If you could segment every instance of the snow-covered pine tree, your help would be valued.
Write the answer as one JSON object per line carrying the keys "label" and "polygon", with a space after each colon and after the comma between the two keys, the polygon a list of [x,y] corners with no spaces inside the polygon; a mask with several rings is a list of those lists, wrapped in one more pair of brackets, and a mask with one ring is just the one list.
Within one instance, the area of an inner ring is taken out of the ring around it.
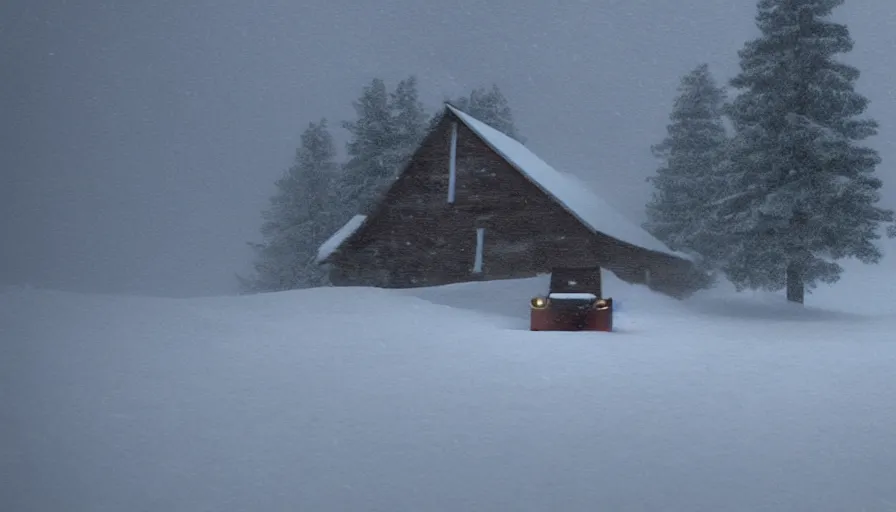
{"label": "snow-covered pine tree", "polygon": [[727,248],[724,271],[737,288],[778,290],[786,288],[787,300],[802,304],[805,290],[814,288],[817,282],[836,282],[843,269],[835,261],[852,256],[868,264],[878,262],[882,254],[874,244],[880,224],[894,221],[894,212],[876,206],[881,180],[873,175],[880,156],[872,149],[857,143],[877,133],[876,122],[858,117],[864,113],[869,101],[853,89],[860,71],[835,59],[835,55],[851,51],[853,42],[846,26],[832,21],[830,15],[844,0],[759,0],[756,20],[762,36],[747,43],[739,53],[741,71],[730,83],[742,92],[727,109],[736,131],[729,153],[730,167],[726,198],[718,202],[718,220],[727,227],[718,242]]}
{"label": "snow-covered pine tree", "polygon": [[389,93],[382,79],[374,79],[363,91],[361,96],[354,104],[357,115],[356,121],[342,123],[352,136],[347,145],[348,160],[343,169],[347,216],[367,210],[381,193],[395,178],[418,145],[427,130],[426,114],[420,101],[416,76],[411,76],[399,82],[393,92]]}
{"label": "snow-covered pine tree", "polygon": [[342,188],[345,211],[343,215],[347,218],[366,209],[381,184],[391,177],[393,170],[384,156],[387,149],[394,145],[395,131],[389,103],[389,94],[383,80],[376,78],[364,88],[360,97],[353,104],[356,114],[356,121],[343,121],[343,127],[350,132],[351,138],[346,145],[348,160],[343,166]]}
{"label": "snow-covered pine tree", "polygon": [[452,102],[454,106],[495,129],[522,143],[526,142],[518,131],[515,125],[512,111],[506,98],[500,90],[494,83],[491,88],[475,88],[468,97],[462,97]]}
{"label": "snow-covered pine tree", "polygon": [[241,279],[246,292],[277,291],[318,286],[327,284],[326,274],[314,261],[317,249],[338,227],[341,217],[336,210],[334,185],[338,174],[338,165],[334,162],[335,150],[332,137],[328,129],[326,119],[316,123],[311,123],[301,136],[301,145],[297,151],[294,164],[276,183],[277,191],[271,199],[269,208],[262,213],[264,221],[261,228],[263,243],[249,244],[257,251],[254,265],[255,275],[250,279]]}
{"label": "snow-covered pine tree", "polygon": [[727,136],[721,113],[725,100],[725,93],[712,76],[707,64],[701,64],[682,78],[670,117],[671,122],[667,127],[667,137],[660,143],[652,147],[652,151],[662,162],[655,175],[647,179],[655,188],[651,200],[646,206],[647,221],[643,227],[674,250],[698,254],[711,265],[716,253],[717,243],[708,236],[707,221],[711,218],[710,209],[719,192],[719,171],[723,159]]}
{"label": "snow-covered pine tree", "polygon": [[404,167],[428,131],[426,111],[419,97],[416,77],[412,75],[398,83],[395,89],[390,95],[389,109],[392,119],[393,134],[390,147],[384,149],[384,157],[387,164],[392,168],[392,172],[385,182],[378,184],[378,193],[382,193],[394,180]]}
{"label": "snow-covered pine tree", "polygon": [[402,164],[416,149],[427,131],[427,115],[424,107],[419,98],[418,83],[416,77],[412,75],[398,83],[394,92],[390,93],[390,109],[393,118],[395,131],[395,145],[400,157],[398,163]]}

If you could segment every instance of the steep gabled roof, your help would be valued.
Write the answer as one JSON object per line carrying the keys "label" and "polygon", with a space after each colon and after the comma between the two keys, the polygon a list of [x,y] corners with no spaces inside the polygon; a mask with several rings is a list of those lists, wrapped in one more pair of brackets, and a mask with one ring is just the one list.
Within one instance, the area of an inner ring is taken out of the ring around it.
{"label": "steep gabled roof", "polygon": [[521,143],[448,104],[447,108],[499,155],[586,226],[591,229],[632,245],[690,260],[690,256],[670,250],[667,246],[618,212],[580,180],[568,174],[559,172],[539,158]]}
{"label": "steep gabled roof", "polygon": [[[521,143],[452,106],[448,104],[445,109],[452,113],[494,151],[531,182],[592,231],[601,233],[634,246],[692,261],[690,256],[670,249],[663,243],[621,214],[576,177],[556,170],[533,153]],[[320,247],[316,261],[322,264],[349,239],[362,229],[370,217],[356,215]]]}

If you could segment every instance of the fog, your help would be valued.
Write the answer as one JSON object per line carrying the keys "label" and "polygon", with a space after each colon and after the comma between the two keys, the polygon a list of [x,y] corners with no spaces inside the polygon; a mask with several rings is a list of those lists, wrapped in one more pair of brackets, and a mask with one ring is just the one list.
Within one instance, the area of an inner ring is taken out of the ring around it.
{"label": "fog", "polygon": [[[6,0],[0,4],[0,131],[2,282],[82,291],[179,296],[234,293],[234,273],[246,271],[251,254],[245,242],[258,239],[260,216],[278,175],[290,164],[301,132],[309,122],[327,116],[333,126],[353,116],[351,102],[373,76],[384,78],[391,87],[400,78],[416,73],[427,105],[434,110],[445,96],[461,94],[476,86],[498,83],[508,98],[528,145],[547,162],[585,177],[627,215],[639,221],[649,190],[644,180],[657,167],[648,147],[662,138],[679,76],[706,61],[721,81],[737,72],[736,52],[754,33],[755,2],[623,0],[535,2],[524,0],[458,0],[454,2],[311,0],[184,0],[135,2],[122,0]],[[884,160],[880,175],[896,189],[896,151],[890,143],[896,131],[896,72],[890,56],[896,42],[891,0],[849,0],[836,14],[850,26],[857,48],[846,58],[864,72],[857,88],[872,99],[870,114],[881,123],[881,136],[873,141]],[[346,135],[335,130],[341,145]]]}

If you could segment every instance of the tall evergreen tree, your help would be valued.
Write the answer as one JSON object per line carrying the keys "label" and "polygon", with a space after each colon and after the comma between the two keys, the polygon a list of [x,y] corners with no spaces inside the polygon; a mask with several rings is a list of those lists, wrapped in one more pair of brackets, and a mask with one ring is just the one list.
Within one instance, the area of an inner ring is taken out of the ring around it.
{"label": "tall evergreen tree", "polygon": [[389,94],[383,80],[376,78],[369,85],[365,86],[359,99],[352,103],[357,114],[356,121],[343,121],[343,127],[349,131],[351,138],[346,145],[348,160],[343,167],[343,186],[346,218],[365,209],[374,196],[379,184],[390,178],[393,171],[384,156],[387,149],[394,145],[394,128],[389,103]]}
{"label": "tall evergreen tree", "polygon": [[663,161],[655,175],[647,179],[656,187],[651,200],[646,206],[647,220],[643,227],[674,250],[696,253],[709,260],[714,259],[717,245],[709,236],[711,232],[705,223],[711,218],[710,209],[720,190],[719,173],[727,137],[721,114],[725,99],[725,91],[716,84],[707,64],[701,64],[682,78],[670,117],[671,123],[667,127],[667,137],[659,144],[652,147],[653,153]]}
{"label": "tall evergreen tree", "polygon": [[270,200],[270,207],[263,212],[264,223],[261,228],[263,243],[249,244],[256,250],[255,273],[253,279],[243,279],[244,292],[277,291],[325,285],[328,281],[323,271],[314,261],[317,249],[338,227],[340,216],[334,209],[335,181],[338,175],[338,166],[334,161],[336,151],[325,119],[317,123],[311,123],[301,137],[301,147],[297,150],[294,164],[276,183],[277,192]]}
{"label": "tall evergreen tree", "polygon": [[389,107],[394,125],[394,149],[397,154],[397,165],[402,165],[418,146],[427,131],[427,116],[423,105],[419,98],[417,78],[413,75],[397,83],[395,91],[391,93]]}
{"label": "tall evergreen tree", "polygon": [[829,283],[837,281],[843,269],[835,261],[852,256],[868,264],[878,262],[882,254],[874,244],[880,224],[894,221],[894,212],[876,206],[882,181],[873,174],[880,161],[877,152],[858,143],[876,133],[877,125],[873,120],[860,118],[869,101],[853,89],[860,71],[835,59],[836,54],[852,51],[853,43],[846,26],[831,21],[830,15],[844,0],[759,0],[756,20],[762,36],[747,43],[739,53],[741,71],[730,84],[743,92],[727,108],[736,131],[729,154],[730,164],[726,198],[718,202],[718,218],[727,228],[721,241],[728,250],[724,271],[738,288],[779,290],[786,288],[788,301],[803,303],[805,288],[813,288],[818,281]]}
{"label": "tall evergreen tree", "polygon": [[343,189],[347,216],[369,208],[379,195],[395,178],[426,132],[426,115],[419,97],[416,77],[411,76],[399,82],[393,92],[388,92],[383,79],[374,79],[364,89],[360,98],[353,103],[357,116],[356,121],[344,122],[343,126],[349,131],[351,138],[346,147],[349,158],[343,169],[344,177]]}
{"label": "tall evergreen tree", "polygon": [[461,97],[452,102],[454,106],[495,129],[524,144],[525,140],[518,131],[515,125],[512,111],[506,98],[497,86],[493,84],[491,88],[476,88],[466,97]]}

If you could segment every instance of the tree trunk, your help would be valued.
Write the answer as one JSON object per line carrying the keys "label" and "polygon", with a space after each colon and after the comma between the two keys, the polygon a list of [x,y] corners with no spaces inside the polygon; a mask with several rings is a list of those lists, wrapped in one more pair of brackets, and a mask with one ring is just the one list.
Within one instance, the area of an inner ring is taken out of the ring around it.
{"label": "tree trunk", "polygon": [[790,262],[786,270],[786,290],[787,300],[794,303],[803,304],[804,302],[804,285],[801,266],[798,262]]}

